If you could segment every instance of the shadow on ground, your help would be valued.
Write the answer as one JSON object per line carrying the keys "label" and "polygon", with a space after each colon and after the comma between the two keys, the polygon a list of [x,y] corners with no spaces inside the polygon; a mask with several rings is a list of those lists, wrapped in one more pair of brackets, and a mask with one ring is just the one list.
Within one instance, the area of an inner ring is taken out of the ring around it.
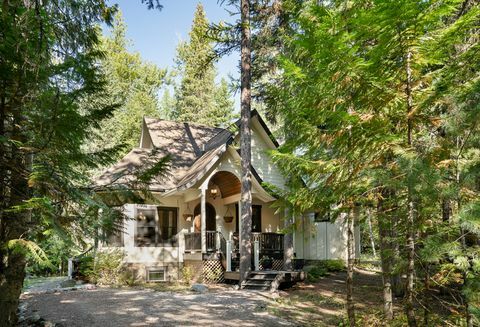
{"label": "shadow on ground", "polygon": [[267,312],[266,298],[256,293],[243,291],[226,290],[222,292],[218,292],[199,294],[184,294],[169,292],[158,292],[146,289],[123,289],[101,288],[96,290],[85,290],[47,294],[25,295],[23,300],[27,306],[27,314],[37,313],[47,320],[58,323],[64,326],[170,326],[187,325],[222,326],[291,326],[292,324]]}

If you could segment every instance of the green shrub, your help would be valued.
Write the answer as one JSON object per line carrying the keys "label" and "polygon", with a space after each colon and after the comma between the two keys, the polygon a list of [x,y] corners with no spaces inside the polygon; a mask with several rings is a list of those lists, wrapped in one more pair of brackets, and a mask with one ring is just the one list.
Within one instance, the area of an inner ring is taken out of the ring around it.
{"label": "green shrub", "polygon": [[97,283],[101,285],[115,285],[120,284],[120,276],[124,271],[123,262],[124,256],[124,252],[118,249],[114,249],[106,251],[97,252],[94,263],[94,271],[97,278]]}
{"label": "green shrub", "polygon": [[306,267],[305,269],[307,273],[307,282],[316,282],[322,277],[326,276],[328,273],[333,272],[345,271],[345,263],[341,260],[323,260],[317,262],[314,266]]}
{"label": "green shrub", "polygon": [[113,250],[100,251],[96,253],[95,258],[91,256],[85,256],[80,258],[79,267],[79,278],[85,279],[89,282],[104,285],[116,285],[122,283],[121,276],[124,271],[123,265],[124,253],[118,249],[111,249]]}
{"label": "green shrub", "polygon": [[325,268],[328,272],[337,272],[344,271],[346,270],[344,261],[337,259],[335,260],[322,260],[319,264],[320,266]]}
{"label": "green shrub", "polygon": [[136,286],[142,283],[140,281],[138,278],[137,279],[134,272],[130,270],[126,269],[125,269],[120,273],[119,278],[119,280],[118,281],[120,285],[135,286]]}
{"label": "green shrub", "polygon": [[182,278],[185,284],[190,285],[193,279],[194,273],[194,271],[192,267],[188,265],[184,265],[182,268],[181,272],[182,274]]}
{"label": "green shrub", "polygon": [[93,256],[84,256],[80,258],[79,257],[78,268],[78,276],[79,278],[87,281],[92,283],[96,283],[97,277],[94,270],[94,260]]}
{"label": "green shrub", "polygon": [[307,270],[307,281],[310,282],[317,282],[320,278],[325,276],[327,275],[327,271],[325,268],[318,265],[317,266],[309,267],[311,268]]}

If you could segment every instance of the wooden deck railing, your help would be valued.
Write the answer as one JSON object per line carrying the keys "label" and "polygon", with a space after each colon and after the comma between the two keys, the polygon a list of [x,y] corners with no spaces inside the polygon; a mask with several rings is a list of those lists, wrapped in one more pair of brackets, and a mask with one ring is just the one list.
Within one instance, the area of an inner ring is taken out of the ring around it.
{"label": "wooden deck railing", "polygon": [[[214,252],[218,250],[225,252],[225,239],[221,233],[216,231],[206,231],[206,249],[207,253],[210,252]],[[202,247],[201,246],[201,232],[197,232],[193,233],[184,233],[185,241],[185,252],[197,251],[201,251]]]}
{"label": "wooden deck railing", "polygon": [[[284,247],[283,248],[284,236],[285,235],[277,233],[252,233],[252,242],[259,241],[260,254],[279,254],[283,253]],[[206,231],[206,249],[207,253],[210,252],[220,251],[224,253],[226,252],[226,243],[225,239],[221,233],[216,231]],[[184,233],[185,241],[185,252],[201,251],[201,233],[198,232],[194,233]],[[234,233],[232,239],[232,252],[239,252],[239,239],[238,234]]]}
{"label": "wooden deck railing", "polygon": [[186,252],[195,251],[201,251],[201,233],[186,233],[184,234],[185,240],[185,250]]}
{"label": "wooden deck railing", "polygon": [[[262,233],[256,232],[252,234],[252,242],[258,241],[260,248],[260,253],[264,254],[273,253],[281,253],[284,249],[283,245],[284,239],[284,235],[277,233]],[[239,238],[237,233],[234,233],[232,238],[233,244],[233,252],[239,252]]]}

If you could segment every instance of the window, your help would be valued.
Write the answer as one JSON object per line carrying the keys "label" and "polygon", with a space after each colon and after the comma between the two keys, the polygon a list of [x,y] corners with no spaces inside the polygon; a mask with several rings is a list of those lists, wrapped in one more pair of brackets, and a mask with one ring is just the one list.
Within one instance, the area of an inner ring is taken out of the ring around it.
{"label": "window", "polygon": [[137,208],[136,225],[135,246],[140,247],[155,247],[169,244],[174,245],[176,244],[177,224],[177,208],[158,207],[158,208]]}
{"label": "window", "polygon": [[169,244],[176,245],[177,223],[177,208],[172,208],[158,207],[158,214],[159,218],[158,223],[158,243],[163,244]]}
{"label": "window", "polygon": [[161,282],[166,281],[166,277],[165,270],[164,268],[147,268],[147,281],[150,282]]}
{"label": "window", "polygon": [[154,209],[137,209],[136,224],[135,246],[141,247],[152,246],[156,246],[156,217]]}

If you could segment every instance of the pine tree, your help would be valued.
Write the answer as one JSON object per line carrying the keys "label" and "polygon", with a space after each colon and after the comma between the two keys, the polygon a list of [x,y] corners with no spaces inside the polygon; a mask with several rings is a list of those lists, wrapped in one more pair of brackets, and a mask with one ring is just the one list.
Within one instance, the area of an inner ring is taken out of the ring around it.
{"label": "pine tree", "polygon": [[102,101],[118,105],[112,117],[102,122],[98,130],[99,140],[89,145],[90,149],[95,150],[122,146],[116,158],[121,157],[130,151],[133,147],[137,147],[140,137],[141,122],[143,117],[147,116],[155,118],[160,116],[160,105],[158,99],[158,92],[163,85],[166,74],[166,70],[158,68],[156,65],[143,61],[139,53],[132,53],[128,50],[129,42],[126,37],[126,26],[120,11],[115,16],[114,25],[111,32],[111,36],[102,38],[100,49],[105,54],[101,62],[104,73],[108,78],[109,97]]}
{"label": "pine tree", "polygon": [[208,38],[207,33],[209,25],[203,6],[199,3],[195,12],[191,30],[189,33],[189,40],[180,44],[177,49],[177,64],[181,79],[175,90],[175,94],[176,102],[171,115],[175,119],[179,121],[194,122],[208,125],[219,126],[227,125],[231,120],[232,116],[233,106],[228,101],[228,93],[222,84],[219,91],[215,83],[216,70],[214,64],[214,57],[213,44],[212,40]]}
{"label": "pine tree", "polygon": [[93,127],[100,120],[110,114],[113,108],[101,106],[89,99],[106,95],[104,76],[99,73],[97,64],[100,57],[97,47],[98,43],[97,24],[111,23],[113,10],[102,1],[35,2],[21,1],[5,1],[0,8],[0,44],[2,56],[0,63],[0,153],[0,326],[15,326],[17,322],[17,307],[25,273],[25,258],[28,251],[39,260],[46,260],[45,254],[35,242],[35,235],[74,222],[78,228],[93,222],[78,214],[85,209],[86,201],[90,210],[95,210],[95,203],[88,191],[81,191],[87,179],[78,166],[92,167],[106,158],[101,156],[93,158],[82,151],[82,143],[91,136]]}
{"label": "pine tree", "polygon": [[223,77],[215,90],[214,97],[214,106],[213,110],[209,114],[209,124],[214,126],[227,127],[229,123],[230,123],[239,116],[233,113],[234,103],[232,99],[228,84],[226,80]]}
{"label": "pine tree", "polygon": [[240,6],[241,10],[241,108],[240,143],[241,165],[241,208],[240,212],[241,216],[240,247],[240,277],[239,282],[241,283],[245,281],[251,269],[252,241],[251,243],[252,221],[251,164],[251,132],[250,128],[251,108],[251,47],[250,14],[250,0],[241,0]]}
{"label": "pine tree", "polygon": [[[431,222],[442,216],[438,200],[447,195],[439,193],[443,172],[437,167],[456,161],[445,155],[453,148],[433,137],[445,119],[438,113],[442,111],[453,117],[447,108],[454,98],[457,107],[471,108],[470,102],[477,87],[478,67],[465,63],[472,62],[478,40],[471,36],[478,21],[478,6],[470,6],[458,1],[444,2],[379,1],[369,2],[348,2],[306,2],[295,15],[292,24],[298,32],[285,40],[287,48],[280,61],[283,72],[280,80],[270,90],[278,106],[277,110],[285,121],[285,144],[274,156],[275,160],[292,178],[292,192],[286,195],[291,204],[305,210],[336,205],[336,211],[349,212],[352,203],[361,203],[367,193],[379,202],[376,218],[382,233],[382,251],[396,251],[393,247],[389,249],[392,238],[404,244],[397,255],[382,257],[385,295],[385,317],[392,318],[390,280],[391,266],[400,264],[399,259],[405,259],[407,279],[405,310],[409,325],[416,326],[415,295],[414,274],[423,273],[418,264],[418,252],[424,245],[425,237],[421,237]],[[475,275],[468,260],[473,260],[473,251],[466,248],[470,254],[459,259],[468,269],[470,276]],[[474,133],[475,127],[468,123],[463,127],[464,136]],[[458,44],[466,44],[465,52],[459,51]],[[464,177],[472,178],[475,174],[470,170]],[[295,177],[305,180],[305,184],[295,182]],[[465,70],[458,66],[459,61],[466,65]]]}

